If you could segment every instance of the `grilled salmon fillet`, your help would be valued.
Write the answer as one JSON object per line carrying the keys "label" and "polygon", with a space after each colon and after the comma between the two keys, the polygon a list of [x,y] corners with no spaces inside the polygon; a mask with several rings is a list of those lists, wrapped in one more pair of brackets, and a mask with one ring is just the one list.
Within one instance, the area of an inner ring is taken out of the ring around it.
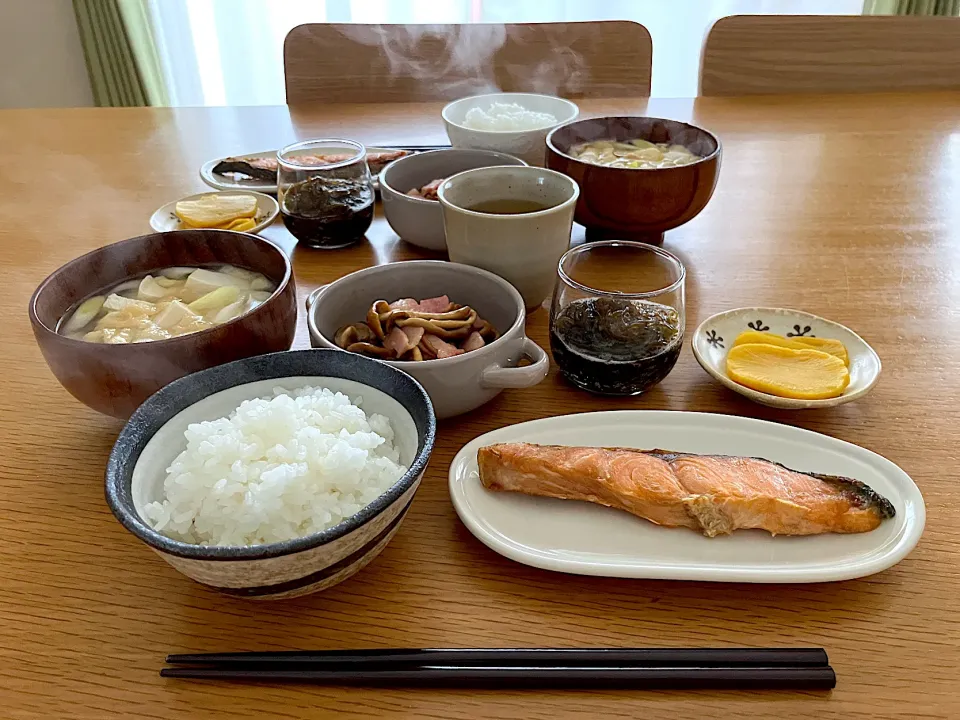
{"label": "grilled salmon fillet", "polygon": [[749,528],[766,530],[774,535],[801,535],[869,532],[896,513],[891,503],[866,485],[853,479],[794,471],[770,461],[755,458],[678,453],[661,450],[645,451],[627,448],[549,446],[523,443],[509,443],[481,447],[477,454],[481,482],[487,489],[572,500],[582,500],[620,509],[663,526],[692,528],[709,537]]}

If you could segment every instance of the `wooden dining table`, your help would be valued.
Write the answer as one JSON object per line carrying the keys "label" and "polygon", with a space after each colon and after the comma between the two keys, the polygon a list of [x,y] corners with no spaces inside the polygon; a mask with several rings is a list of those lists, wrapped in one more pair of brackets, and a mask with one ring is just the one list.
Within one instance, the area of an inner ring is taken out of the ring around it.
{"label": "wooden dining table", "polygon": [[[7,110],[0,112],[0,305],[9,331],[0,360],[0,718],[268,718],[367,717],[551,719],[579,715],[601,718],[960,718],[960,521],[957,442],[960,420],[960,93],[673,99],[616,98],[581,102],[582,114],[648,114],[691,121],[712,130],[724,144],[717,192],[700,216],[666,235],[665,246],[687,265],[687,334],[712,313],[747,305],[798,308],[848,325],[875,347],[884,365],[878,386],[860,401],[823,410],[787,411],[759,406],[717,384],[699,367],[686,341],[677,366],[663,382],[638,398],[599,397],[571,388],[553,368],[540,386],[508,391],[473,413],[439,422],[436,449],[408,517],[383,554],[355,577],[325,592],[279,603],[227,597],[183,577],[115,521],[103,498],[103,466],[123,423],[82,406],[56,382],[36,346],[27,317],[28,297],[46,275],[83,252],[150,231],[148,219],[161,204],[204,189],[197,169],[210,158],[274,148],[304,137],[349,137],[374,145],[446,142],[437,103],[270,107]],[[872,577],[822,584],[739,584],[589,577],[538,570],[501,557],[475,539],[459,520],[449,499],[447,473],[456,451],[479,434],[514,423],[568,413],[616,409],[697,411],[748,416],[814,430],[873,450],[902,467],[918,485],[926,501],[927,525],[918,547],[899,564]],[[833,692],[387,689],[178,681],[158,677],[165,655],[172,652],[397,647],[513,647],[517,646],[823,646],[839,676]],[[279,221],[262,233],[291,253],[301,305],[295,349],[309,346],[302,301],[313,288],[372,264],[437,257],[399,240],[378,211],[365,241],[346,250],[322,251],[300,248]],[[541,308],[527,318],[528,336],[546,348],[548,313]]]}

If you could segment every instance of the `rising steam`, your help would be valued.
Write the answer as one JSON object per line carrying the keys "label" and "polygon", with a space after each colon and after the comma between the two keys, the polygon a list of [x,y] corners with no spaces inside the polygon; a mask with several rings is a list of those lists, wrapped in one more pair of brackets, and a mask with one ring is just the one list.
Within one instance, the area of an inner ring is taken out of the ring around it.
{"label": "rising steam", "polygon": [[[355,42],[369,46],[379,46],[392,76],[398,78],[410,78],[438,93],[452,98],[501,90],[569,95],[578,95],[588,77],[581,55],[569,46],[552,42],[545,53],[542,48],[546,39],[533,27],[520,26],[508,28],[501,24],[469,24],[465,25],[418,25],[396,26],[370,25],[340,26],[339,31]],[[538,51],[528,53],[523,49],[531,42],[533,33],[538,35],[535,41]],[[533,63],[527,58],[531,55],[536,58]]]}

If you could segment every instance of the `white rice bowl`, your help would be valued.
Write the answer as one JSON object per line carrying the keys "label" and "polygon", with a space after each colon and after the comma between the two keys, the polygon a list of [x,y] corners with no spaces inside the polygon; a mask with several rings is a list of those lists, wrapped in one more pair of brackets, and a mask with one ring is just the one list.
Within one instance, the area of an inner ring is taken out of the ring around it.
{"label": "white rice bowl", "polygon": [[361,408],[362,397],[353,402],[347,395],[324,388],[305,387],[292,391],[275,387],[273,397],[244,401],[229,417],[190,424],[184,433],[186,447],[168,467],[161,500],[143,506],[143,517],[154,529],[175,540],[205,546],[250,546],[284,541],[320,532],[359,512],[394,485],[406,471],[393,444],[394,431],[387,417],[375,413],[368,416]]}

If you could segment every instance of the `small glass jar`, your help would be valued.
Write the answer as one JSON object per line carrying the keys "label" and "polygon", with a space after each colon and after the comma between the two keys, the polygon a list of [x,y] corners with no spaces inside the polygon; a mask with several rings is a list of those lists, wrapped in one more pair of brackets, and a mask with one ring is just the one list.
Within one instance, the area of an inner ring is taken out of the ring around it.
{"label": "small glass jar", "polygon": [[343,139],[323,139],[300,142],[285,147],[278,152],[278,199],[285,227],[304,245],[320,249],[337,249],[358,243],[372,223],[374,211],[374,190],[370,173],[366,162],[366,149],[361,143]]}
{"label": "small glass jar", "polygon": [[612,240],[583,244],[568,251],[560,260],[550,316],[550,338],[552,355],[564,376],[577,387],[596,393],[611,395],[636,395],[644,392],[664,379],[674,367],[680,354],[685,326],[684,267],[680,260],[667,251],[639,242]]}

